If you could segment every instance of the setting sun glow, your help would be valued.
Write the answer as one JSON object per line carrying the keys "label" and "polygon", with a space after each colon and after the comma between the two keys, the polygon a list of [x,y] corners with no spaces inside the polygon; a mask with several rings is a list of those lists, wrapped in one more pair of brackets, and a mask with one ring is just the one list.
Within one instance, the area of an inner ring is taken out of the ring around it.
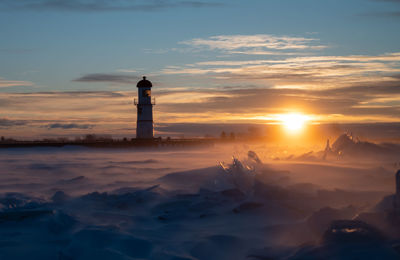
{"label": "setting sun glow", "polygon": [[308,116],[302,114],[296,113],[289,113],[291,114],[287,114],[281,115],[279,117],[279,121],[280,119],[281,123],[289,133],[297,133],[301,131],[304,127],[307,121],[311,120]]}

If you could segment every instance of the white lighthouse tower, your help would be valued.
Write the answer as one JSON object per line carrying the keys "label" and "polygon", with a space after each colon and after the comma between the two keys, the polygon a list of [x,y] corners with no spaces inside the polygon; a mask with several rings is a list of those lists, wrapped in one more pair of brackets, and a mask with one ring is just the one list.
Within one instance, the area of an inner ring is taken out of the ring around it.
{"label": "white lighthouse tower", "polygon": [[153,117],[152,108],[155,103],[153,98],[152,100],[151,93],[152,83],[145,78],[147,77],[142,77],[144,78],[137,83],[138,93],[138,99],[133,102],[137,107],[137,118],[136,139],[150,139],[154,138],[153,127]]}

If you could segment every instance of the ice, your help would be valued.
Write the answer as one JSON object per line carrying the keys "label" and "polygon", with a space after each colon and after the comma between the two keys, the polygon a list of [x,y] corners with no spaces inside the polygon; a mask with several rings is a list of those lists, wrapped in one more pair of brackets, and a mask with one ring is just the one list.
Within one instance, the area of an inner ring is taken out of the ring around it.
{"label": "ice", "polygon": [[256,152],[250,150],[249,152],[248,150],[248,159],[251,160],[252,160],[258,164],[262,164],[262,161],[261,160],[256,153]]}
{"label": "ice", "polygon": [[220,162],[221,167],[228,176],[229,180],[231,181],[233,185],[241,191],[246,194],[252,194],[254,187],[255,177],[254,172],[254,168],[248,165],[244,165],[240,160],[234,157],[233,156],[233,160],[232,164],[225,164],[224,162]]}
{"label": "ice", "polygon": [[[369,144],[347,136],[324,156],[325,147],[319,152],[293,154],[289,159],[274,160],[276,154],[281,153],[273,147],[246,144],[181,150],[177,149],[118,150],[74,148],[7,149],[0,151],[0,259],[154,259],[158,260],[187,259],[193,260],[214,259],[347,259],[383,256],[386,260],[399,258],[398,242],[400,238],[399,219],[393,204],[395,194],[396,152],[384,160],[363,159],[357,151],[368,149],[368,154],[386,152],[397,151],[396,145]],[[343,157],[336,157],[337,149],[345,152]],[[351,242],[341,243],[343,236]]]}

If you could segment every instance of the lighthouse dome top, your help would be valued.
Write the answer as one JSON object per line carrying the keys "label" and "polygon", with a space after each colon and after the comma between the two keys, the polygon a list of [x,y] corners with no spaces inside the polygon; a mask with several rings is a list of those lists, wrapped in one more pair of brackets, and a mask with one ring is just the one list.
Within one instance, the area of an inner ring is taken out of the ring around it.
{"label": "lighthouse dome top", "polygon": [[137,85],[138,88],[150,88],[152,87],[152,83],[149,80],[148,81],[144,75],[143,79],[138,82]]}

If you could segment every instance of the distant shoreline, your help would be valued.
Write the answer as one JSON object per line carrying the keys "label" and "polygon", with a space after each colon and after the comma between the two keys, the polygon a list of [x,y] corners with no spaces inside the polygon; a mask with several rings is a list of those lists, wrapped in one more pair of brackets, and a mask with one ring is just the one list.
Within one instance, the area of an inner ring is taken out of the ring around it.
{"label": "distant shoreline", "polygon": [[213,146],[216,140],[212,139],[161,139],[155,138],[153,139],[142,139],[120,140],[104,140],[82,141],[59,141],[55,140],[35,141],[20,141],[14,140],[10,141],[0,142],[0,148],[17,148],[40,147],[53,147],[76,146],[80,146],[98,148],[120,148],[143,147],[178,147],[201,146]]}

